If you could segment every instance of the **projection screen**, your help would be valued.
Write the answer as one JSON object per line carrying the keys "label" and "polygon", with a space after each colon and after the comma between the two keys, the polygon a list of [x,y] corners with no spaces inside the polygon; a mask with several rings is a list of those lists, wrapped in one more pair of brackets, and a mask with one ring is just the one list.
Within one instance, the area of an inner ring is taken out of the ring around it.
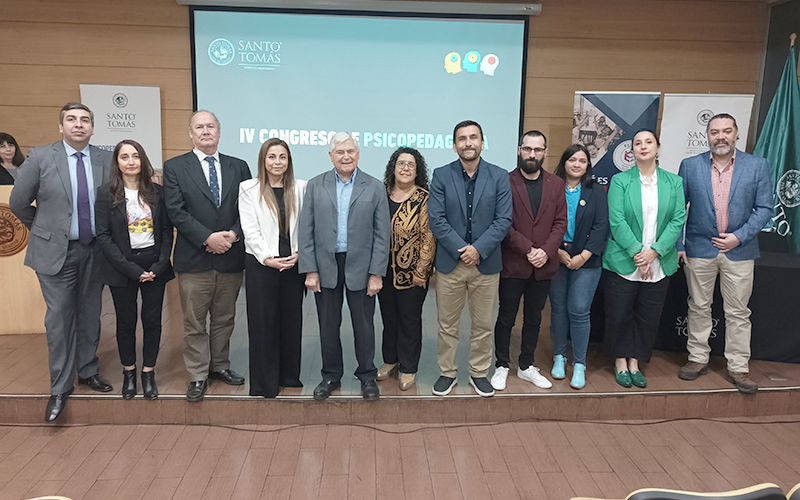
{"label": "projection screen", "polygon": [[361,156],[359,167],[382,180],[387,160],[398,146],[419,148],[431,170],[457,158],[452,149],[453,125],[463,120],[474,120],[482,125],[485,139],[484,158],[511,171],[516,165],[516,148],[522,122],[527,18],[452,18],[367,13],[293,12],[266,10],[224,10],[192,8],[192,50],[195,109],[213,110],[221,122],[220,151],[246,160],[255,176],[259,145],[271,137],[281,137],[291,146],[296,178],[308,179],[332,167],[328,154],[330,137],[337,131],[349,131],[358,137]]}

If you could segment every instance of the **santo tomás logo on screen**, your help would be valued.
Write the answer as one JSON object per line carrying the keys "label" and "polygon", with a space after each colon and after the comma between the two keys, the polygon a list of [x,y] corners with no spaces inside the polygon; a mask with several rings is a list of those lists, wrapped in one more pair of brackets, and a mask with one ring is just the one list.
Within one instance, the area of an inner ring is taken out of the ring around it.
{"label": "santo tom\u00e1s logo on screen", "polygon": [[275,70],[281,66],[281,50],[284,42],[279,41],[257,40],[238,40],[235,44],[224,38],[218,38],[209,43],[208,54],[210,59],[215,65],[224,66],[235,62],[245,70]]}
{"label": "santo tom\u00e1s logo on screen", "polygon": [[499,64],[499,57],[495,54],[485,54],[482,59],[479,52],[473,50],[465,53],[463,57],[457,52],[451,52],[446,55],[444,61],[444,66],[447,73],[456,74],[464,70],[468,72],[475,73],[479,70],[489,76],[494,76],[495,71]]}

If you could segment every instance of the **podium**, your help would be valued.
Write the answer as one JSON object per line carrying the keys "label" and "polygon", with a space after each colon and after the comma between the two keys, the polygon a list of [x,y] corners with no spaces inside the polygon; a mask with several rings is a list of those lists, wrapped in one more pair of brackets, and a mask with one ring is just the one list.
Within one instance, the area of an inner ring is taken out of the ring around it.
{"label": "podium", "polygon": [[[34,271],[24,265],[24,260],[27,244],[20,251],[11,255],[0,255],[0,312],[0,335],[17,334],[45,333],[44,320],[46,308],[38,280]],[[7,242],[12,238],[15,230],[5,217],[0,217],[0,242]],[[7,207],[12,186],[0,186],[0,206]]]}

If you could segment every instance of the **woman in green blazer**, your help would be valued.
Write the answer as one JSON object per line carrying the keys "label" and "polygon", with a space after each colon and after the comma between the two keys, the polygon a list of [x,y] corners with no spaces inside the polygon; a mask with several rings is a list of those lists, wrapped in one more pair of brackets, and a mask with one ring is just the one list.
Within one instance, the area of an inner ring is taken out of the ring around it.
{"label": "woman in green blazer", "polygon": [[678,263],[675,245],[684,224],[685,206],[682,178],[658,168],[657,157],[660,145],[656,134],[648,129],[635,133],[632,145],[637,167],[615,175],[612,179],[608,194],[610,237],[603,259],[606,320],[604,342],[605,351],[615,359],[615,374],[617,383],[625,387],[646,387],[646,380],[639,368],[639,362],[649,362],[669,284],[669,277],[676,272]]}

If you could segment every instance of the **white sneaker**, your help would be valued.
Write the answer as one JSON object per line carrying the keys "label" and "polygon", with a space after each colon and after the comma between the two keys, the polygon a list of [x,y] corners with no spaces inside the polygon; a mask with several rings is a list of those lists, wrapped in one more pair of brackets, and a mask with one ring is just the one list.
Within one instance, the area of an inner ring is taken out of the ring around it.
{"label": "white sneaker", "polygon": [[551,388],[552,384],[547,378],[540,374],[539,369],[531,365],[526,370],[518,369],[518,377],[521,379],[532,383],[538,387],[545,389]]}
{"label": "white sneaker", "polygon": [[505,390],[506,386],[506,383],[509,371],[509,368],[505,367],[497,367],[492,377],[490,382],[492,387],[496,390]]}

